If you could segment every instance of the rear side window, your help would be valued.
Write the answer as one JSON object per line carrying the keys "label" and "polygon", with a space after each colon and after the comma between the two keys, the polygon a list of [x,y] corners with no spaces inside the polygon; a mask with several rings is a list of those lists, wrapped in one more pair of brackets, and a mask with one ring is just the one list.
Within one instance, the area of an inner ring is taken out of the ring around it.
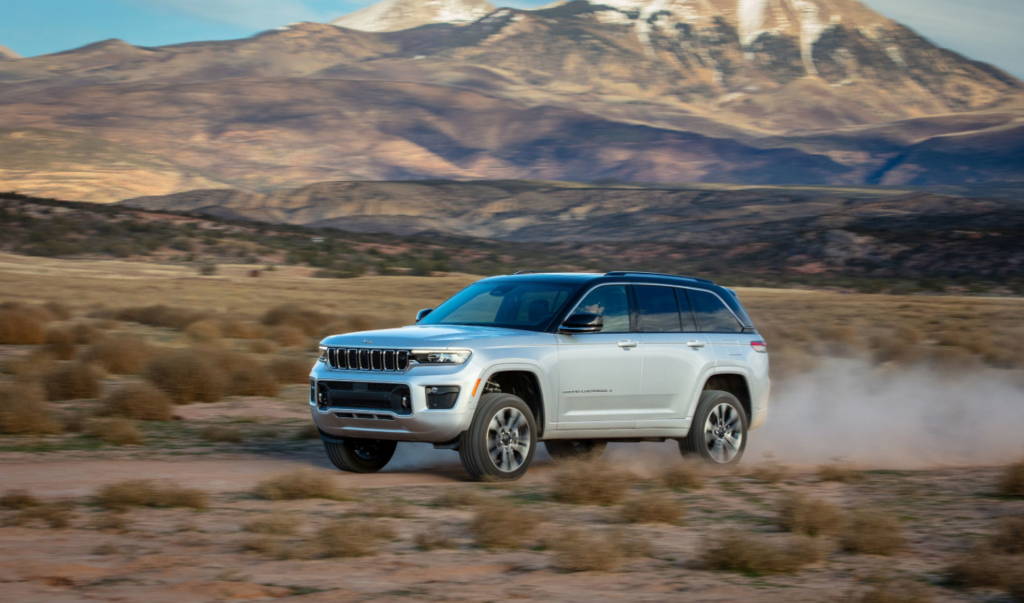
{"label": "rear side window", "polygon": [[636,291],[641,331],[646,332],[681,332],[679,308],[673,288],[656,286],[634,286]]}
{"label": "rear side window", "polygon": [[682,328],[683,332],[698,332],[697,328],[686,290],[681,288],[676,288],[675,291],[676,294],[682,322]]}
{"label": "rear side window", "polygon": [[690,289],[688,293],[691,304],[699,322],[700,330],[704,332],[721,332],[734,333],[743,331],[743,327],[732,313],[718,297],[708,292]]}

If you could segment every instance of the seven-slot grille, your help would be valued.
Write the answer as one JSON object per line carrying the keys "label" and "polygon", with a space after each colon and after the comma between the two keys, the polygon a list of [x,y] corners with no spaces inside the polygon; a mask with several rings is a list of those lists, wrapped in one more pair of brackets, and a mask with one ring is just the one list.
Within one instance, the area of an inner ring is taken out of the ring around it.
{"label": "seven-slot grille", "polygon": [[406,350],[391,350],[356,348],[333,348],[328,348],[328,364],[332,369],[389,372],[403,372],[409,369],[410,352]]}

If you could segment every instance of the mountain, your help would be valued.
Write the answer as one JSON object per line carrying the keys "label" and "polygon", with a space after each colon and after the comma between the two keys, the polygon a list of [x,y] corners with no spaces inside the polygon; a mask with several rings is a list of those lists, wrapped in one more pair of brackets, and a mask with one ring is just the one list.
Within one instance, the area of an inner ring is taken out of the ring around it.
{"label": "mountain", "polygon": [[16,53],[8,48],[4,46],[0,45],[0,60],[14,60],[22,57]]}
{"label": "mountain", "polygon": [[99,201],[181,192],[191,187],[237,189],[262,193],[327,181],[450,179],[614,180],[640,182],[719,182],[741,184],[926,185],[1009,184],[1024,182],[1018,131],[1024,112],[1024,84],[996,68],[939,48],[910,30],[850,0],[608,0],[602,5],[579,0],[536,10],[497,9],[468,24],[439,23],[392,32],[367,32],[324,24],[302,23],[238,40],[143,48],[112,39],[58,54],[0,62],[0,152],[19,161],[0,163],[0,189]]}
{"label": "mountain", "polygon": [[332,21],[333,25],[350,29],[372,32],[388,32],[409,29],[425,25],[441,23],[456,25],[478,21],[496,8],[485,0],[382,0],[382,1],[360,10]]}

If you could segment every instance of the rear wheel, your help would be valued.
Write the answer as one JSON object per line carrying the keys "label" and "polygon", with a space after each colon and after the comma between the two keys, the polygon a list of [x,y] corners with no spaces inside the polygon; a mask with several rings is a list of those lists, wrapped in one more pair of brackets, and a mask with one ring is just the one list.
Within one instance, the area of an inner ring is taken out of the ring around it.
{"label": "rear wheel", "polygon": [[476,481],[511,481],[519,479],[527,470],[534,456],[537,439],[537,430],[532,411],[524,401],[516,396],[504,393],[493,393],[482,397],[470,427],[460,438],[459,452],[464,468]]}
{"label": "rear wheel", "polygon": [[683,456],[699,458],[711,465],[723,467],[731,467],[738,464],[744,453],[747,438],[748,418],[739,400],[730,392],[710,390],[702,393],[689,434],[679,441],[679,449]]}
{"label": "rear wheel", "polygon": [[323,442],[328,457],[337,468],[344,471],[359,473],[372,473],[377,472],[384,468],[394,455],[397,445],[396,441],[354,438],[346,438],[339,442]]}
{"label": "rear wheel", "polygon": [[607,443],[603,441],[593,440],[549,440],[544,442],[545,447],[550,456],[557,461],[585,458],[597,458],[603,453],[606,447]]}

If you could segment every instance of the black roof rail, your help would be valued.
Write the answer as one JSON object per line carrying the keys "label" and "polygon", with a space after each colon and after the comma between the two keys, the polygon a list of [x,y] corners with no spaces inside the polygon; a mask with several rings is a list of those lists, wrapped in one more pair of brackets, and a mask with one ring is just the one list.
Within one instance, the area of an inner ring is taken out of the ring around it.
{"label": "black roof rail", "polygon": [[632,275],[655,276],[678,278],[699,282],[711,285],[715,284],[713,281],[706,279],[695,277],[686,276],[663,273],[635,271],[612,271],[605,274],[605,276],[621,276]]}

